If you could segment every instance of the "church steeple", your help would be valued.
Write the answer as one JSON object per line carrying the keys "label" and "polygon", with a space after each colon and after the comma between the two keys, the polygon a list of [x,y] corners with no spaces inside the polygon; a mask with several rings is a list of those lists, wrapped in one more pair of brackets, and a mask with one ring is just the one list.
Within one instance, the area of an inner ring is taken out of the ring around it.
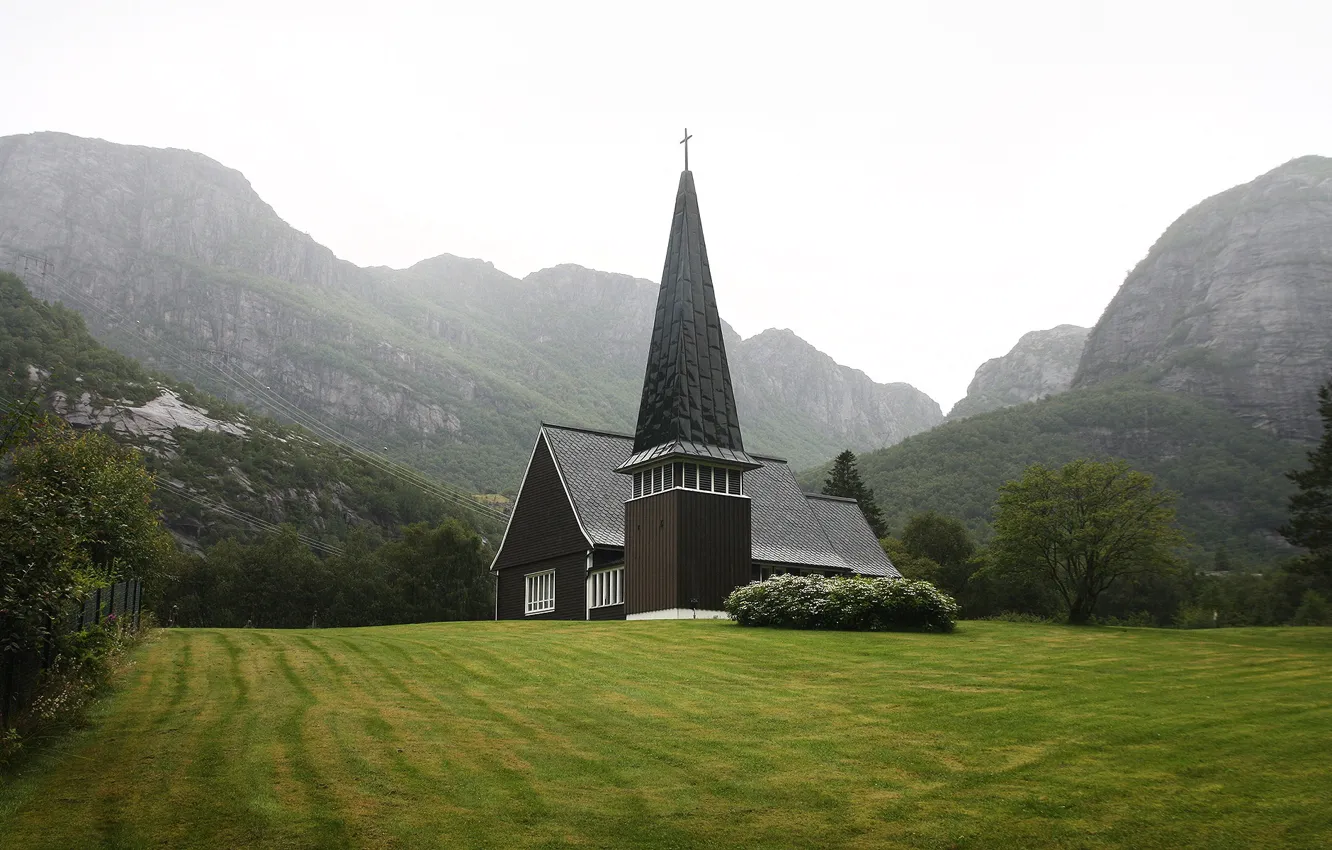
{"label": "church steeple", "polygon": [[622,471],[671,456],[706,458],[734,463],[744,467],[759,466],[744,452],[741,430],[707,255],[692,172],[687,169],[681,173],[651,339],[635,437],[633,457],[621,467]]}

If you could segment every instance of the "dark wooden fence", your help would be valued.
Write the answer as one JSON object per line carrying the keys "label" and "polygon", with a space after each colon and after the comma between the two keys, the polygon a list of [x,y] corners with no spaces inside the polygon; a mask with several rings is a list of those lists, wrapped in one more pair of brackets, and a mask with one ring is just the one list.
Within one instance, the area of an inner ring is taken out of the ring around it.
{"label": "dark wooden fence", "polygon": [[77,631],[105,621],[113,615],[123,624],[136,628],[140,625],[143,589],[141,580],[130,580],[116,583],[106,588],[99,588],[87,597],[77,611],[71,624]]}
{"label": "dark wooden fence", "polygon": [[[141,622],[143,588],[141,580],[128,580],[95,590],[71,610],[65,628],[80,631],[95,625],[116,622],[123,628],[138,628]],[[50,666],[54,659],[54,640],[48,640],[44,646],[15,653],[3,653],[3,660],[0,664],[0,733],[12,726],[15,715],[26,707],[31,699],[41,671]]]}

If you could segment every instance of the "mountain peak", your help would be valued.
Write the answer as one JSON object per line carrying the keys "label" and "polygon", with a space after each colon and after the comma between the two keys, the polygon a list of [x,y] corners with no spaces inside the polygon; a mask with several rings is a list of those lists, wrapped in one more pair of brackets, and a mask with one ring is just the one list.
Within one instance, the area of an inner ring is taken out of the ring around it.
{"label": "mountain peak", "polygon": [[1252,425],[1295,439],[1315,439],[1321,428],[1316,412],[1316,390],[1328,377],[1327,362],[1332,349],[1332,159],[1309,155],[1286,163],[1249,182],[1214,195],[1191,208],[1171,224],[1125,280],[1089,336],[1074,386],[1092,385],[1142,369],[1161,387],[1215,399]]}

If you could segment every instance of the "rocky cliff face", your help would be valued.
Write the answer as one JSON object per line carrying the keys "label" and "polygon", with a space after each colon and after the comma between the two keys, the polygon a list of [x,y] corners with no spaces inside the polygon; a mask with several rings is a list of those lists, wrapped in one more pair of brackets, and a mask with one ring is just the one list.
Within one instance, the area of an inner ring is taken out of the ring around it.
{"label": "rocky cliff face", "polygon": [[1051,329],[1029,332],[1004,356],[987,361],[978,368],[965,397],[956,403],[947,418],[953,420],[1036,400],[1066,391],[1071,385],[1090,329],[1066,324]]}
{"label": "rocky cliff face", "polygon": [[1074,386],[1088,386],[1126,372],[1142,370],[1163,388],[1217,399],[1250,424],[1288,438],[1313,440],[1320,432],[1314,392],[1332,376],[1332,159],[1304,156],[1258,178],[1203,201],[1174,222],[1129,275],[1088,338]]}
{"label": "rocky cliff face", "polygon": [[768,423],[787,417],[800,417],[811,433],[827,434],[841,440],[845,447],[860,448],[889,446],[940,423],[943,419],[939,404],[924,393],[905,383],[877,384],[863,372],[839,364],[789,330],[770,329],[730,347],[730,360],[737,388],[737,402],[743,422]]}
{"label": "rocky cliff face", "polygon": [[[51,133],[0,138],[0,254],[39,253],[53,262],[49,273],[28,269],[22,276],[37,296],[78,308],[98,337],[149,365],[198,384],[220,396],[290,419],[309,419],[342,430],[461,486],[497,491],[517,484],[536,425],[542,419],[624,430],[633,427],[656,291],[655,283],[566,264],[515,279],[485,262],[443,255],[402,270],[356,267],[287,225],[257,196],[241,174],[192,152],[133,147]],[[755,449],[786,455],[796,464],[815,464],[844,447],[874,449],[938,421],[927,397],[899,385],[881,386],[835,377],[840,389],[817,388],[815,374],[841,375],[830,359],[810,366],[810,347],[769,348],[759,341],[751,358],[741,354],[746,345],[728,330],[728,342],[744,365],[735,367],[747,437]]]}

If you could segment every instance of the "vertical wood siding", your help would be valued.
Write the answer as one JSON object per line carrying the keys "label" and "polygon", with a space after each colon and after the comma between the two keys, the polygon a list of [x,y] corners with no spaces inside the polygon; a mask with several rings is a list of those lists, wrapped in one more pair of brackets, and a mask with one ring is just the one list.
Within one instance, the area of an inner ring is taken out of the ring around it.
{"label": "vertical wood siding", "polygon": [[[576,552],[545,560],[501,570],[498,574],[497,601],[497,615],[499,619],[586,619],[586,552]],[[553,611],[529,615],[525,614],[525,575],[545,570],[555,570],[555,607]]]}
{"label": "vertical wood siding", "polygon": [[626,502],[625,561],[625,613],[632,614],[678,607],[678,494],[685,491],[671,490]]}
{"label": "vertical wood siding", "polygon": [[748,498],[737,498],[679,489],[679,594],[680,604],[674,607],[720,610],[726,597],[736,588],[751,581],[752,555],[751,503]]}
{"label": "vertical wood siding", "polygon": [[509,527],[494,568],[501,571],[518,566],[523,566],[575,552],[584,554],[590,545],[579,529],[572,505],[561,484],[554,461],[543,435],[538,441],[526,476],[522,484]]}
{"label": "vertical wood siding", "polygon": [[625,604],[616,605],[590,609],[588,612],[588,619],[593,620],[621,620],[625,619]]}
{"label": "vertical wood siding", "polygon": [[752,580],[752,524],[750,499],[677,489],[629,502],[626,506],[626,583],[625,612],[631,614],[674,608],[719,610],[730,591]]}

